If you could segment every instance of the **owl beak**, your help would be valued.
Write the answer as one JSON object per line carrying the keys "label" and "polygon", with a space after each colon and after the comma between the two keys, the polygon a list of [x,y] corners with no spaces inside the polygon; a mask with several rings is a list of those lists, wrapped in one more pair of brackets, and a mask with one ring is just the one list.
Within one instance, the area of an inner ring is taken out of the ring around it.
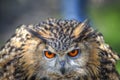
{"label": "owl beak", "polygon": [[61,69],[60,67],[60,72],[63,74],[65,74],[65,61],[60,61]]}
{"label": "owl beak", "polygon": [[63,66],[61,69],[60,67],[60,71],[62,75],[65,74],[65,68]]}

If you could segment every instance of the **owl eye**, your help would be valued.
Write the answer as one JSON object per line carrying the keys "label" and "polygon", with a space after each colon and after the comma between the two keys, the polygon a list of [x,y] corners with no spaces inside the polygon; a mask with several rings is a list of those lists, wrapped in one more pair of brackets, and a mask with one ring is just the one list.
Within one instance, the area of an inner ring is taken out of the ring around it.
{"label": "owl eye", "polygon": [[48,58],[53,58],[57,55],[53,53],[48,51],[44,51],[45,56]]}
{"label": "owl eye", "polygon": [[67,56],[73,57],[77,56],[79,52],[79,50],[77,49],[73,50],[67,54],[69,55]]}

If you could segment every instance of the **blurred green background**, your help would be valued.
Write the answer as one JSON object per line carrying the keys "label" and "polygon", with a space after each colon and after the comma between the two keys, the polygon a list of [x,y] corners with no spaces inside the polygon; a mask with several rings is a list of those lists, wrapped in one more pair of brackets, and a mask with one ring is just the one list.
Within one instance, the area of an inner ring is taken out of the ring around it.
{"label": "blurred green background", "polygon": [[[106,43],[108,43],[113,49],[113,50],[119,54],[120,54],[120,1],[118,0],[111,1],[107,0],[106,1],[100,2],[94,2],[94,4],[93,5],[89,5],[91,6],[87,9],[90,11],[88,11],[90,15],[89,15],[92,20],[93,20],[94,26],[94,27],[98,27],[97,28],[103,35]],[[118,61],[116,66],[120,74],[120,61]]]}
{"label": "blurred green background", "polygon": [[[62,0],[0,0],[0,46],[4,44],[14,32],[17,26],[23,24],[35,24],[43,20],[44,20],[49,17],[59,18],[59,20],[62,16],[61,7],[60,2]],[[97,29],[99,31],[104,35],[104,40],[105,38],[106,43],[110,44],[110,45],[113,49],[115,51],[118,53],[120,53],[120,17],[120,0],[88,0],[88,10],[87,12],[88,16],[91,20],[93,27]],[[117,66],[116,66],[120,73],[120,62],[118,62]]]}

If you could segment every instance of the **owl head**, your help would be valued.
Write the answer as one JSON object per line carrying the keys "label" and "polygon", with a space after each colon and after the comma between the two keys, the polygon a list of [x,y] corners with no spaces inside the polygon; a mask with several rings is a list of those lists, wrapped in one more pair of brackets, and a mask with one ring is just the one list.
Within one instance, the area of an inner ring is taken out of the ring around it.
{"label": "owl head", "polygon": [[35,53],[33,53],[38,55],[36,56],[37,60],[36,62],[39,66],[35,68],[37,69],[36,73],[38,77],[50,77],[51,76],[56,78],[57,77],[67,77],[69,78],[74,76],[74,78],[78,78],[80,76],[84,76],[89,74],[93,75],[95,74],[97,75],[99,71],[98,70],[100,63],[99,64],[98,49],[99,42],[96,40],[98,33],[94,31],[91,27],[90,28],[86,19],[84,22],[80,22],[73,20],[63,20],[49,19],[46,21],[42,22],[34,27],[32,29],[28,27],[26,28],[28,32],[29,32],[34,36],[38,38],[41,42],[38,46],[38,47]]}

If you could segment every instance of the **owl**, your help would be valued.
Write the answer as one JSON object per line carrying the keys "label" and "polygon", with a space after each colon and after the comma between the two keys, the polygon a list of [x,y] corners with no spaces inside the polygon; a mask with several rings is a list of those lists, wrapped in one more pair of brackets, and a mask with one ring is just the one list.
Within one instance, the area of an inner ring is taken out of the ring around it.
{"label": "owl", "polygon": [[82,22],[79,22],[75,20],[66,20],[58,19],[60,20],[50,18],[38,24],[32,25],[22,25],[17,28],[15,33],[6,43],[0,50],[0,80],[120,80],[120,76],[116,69],[115,68],[116,61],[120,59],[120,56],[119,56],[113,51],[109,45],[105,43],[102,34],[91,27],[89,25],[88,21],[86,20]]}

